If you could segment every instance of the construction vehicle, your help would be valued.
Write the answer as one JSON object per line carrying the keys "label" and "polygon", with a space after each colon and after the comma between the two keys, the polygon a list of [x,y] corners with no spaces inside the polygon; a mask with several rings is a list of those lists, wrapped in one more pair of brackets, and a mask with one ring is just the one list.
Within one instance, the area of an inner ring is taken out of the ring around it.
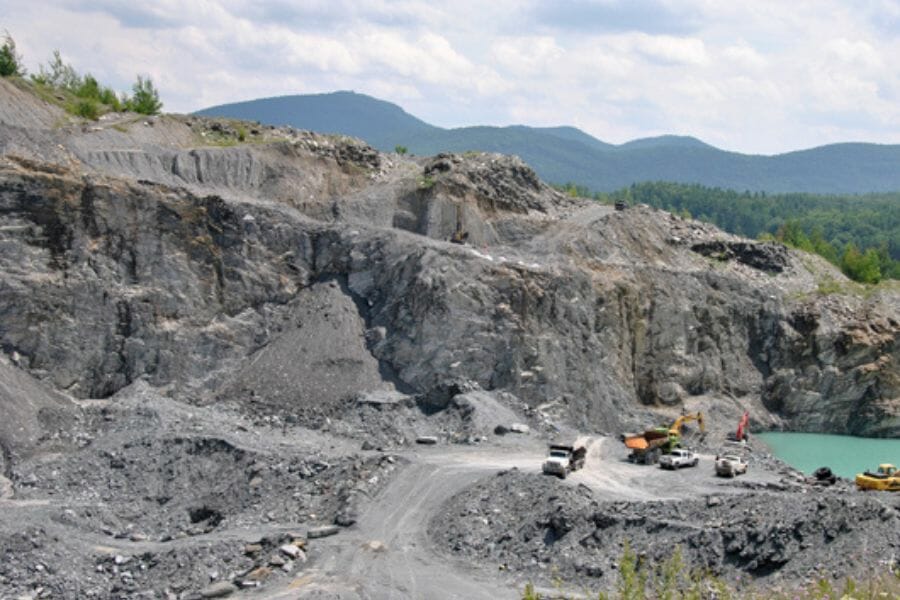
{"label": "construction vehicle", "polygon": [[811,478],[807,478],[807,482],[813,485],[824,486],[829,486],[834,485],[837,481],[837,476],[832,472],[830,468],[826,466],[827,467],[820,467],[814,471]]}
{"label": "construction vehicle", "polygon": [[900,491],[900,471],[894,465],[885,463],[886,464],[880,464],[875,472],[871,472],[867,471],[861,474],[857,474],[855,480],[857,487],[862,490]]}
{"label": "construction vehicle", "polygon": [[721,456],[717,456],[715,462],[715,471],[718,476],[731,477],[741,474],[746,474],[748,467],[748,463],[742,457],[735,455],[725,455]]}
{"label": "construction vehicle", "polygon": [[705,431],[702,413],[680,415],[668,428],[660,427],[646,431],[641,434],[625,435],[623,439],[626,446],[632,451],[628,458],[632,462],[650,465],[657,463],[661,455],[670,453],[674,449],[680,446],[683,425],[687,422],[697,420],[701,432]]}
{"label": "construction vehicle", "polygon": [[701,433],[705,432],[703,416],[701,412],[698,412],[693,414],[685,414],[678,417],[670,427],[670,432],[680,436],[684,424],[691,421],[697,421]]}
{"label": "construction vehicle", "polygon": [[749,412],[745,411],[738,424],[736,431],[728,434],[728,439],[735,441],[742,442],[749,439]]}
{"label": "construction vehicle", "polygon": [[660,467],[664,469],[670,469],[674,470],[683,467],[692,467],[698,465],[699,459],[695,453],[689,450],[680,448],[672,449],[670,454],[664,455],[660,457],[659,462]]}
{"label": "construction vehicle", "polygon": [[585,440],[580,439],[570,444],[551,444],[549,448],[549,456],[543,464],[542,469],[543,473],[548,474],[556,475],[564,480],[570,472],[583,468],[585,462],[587,451]]}

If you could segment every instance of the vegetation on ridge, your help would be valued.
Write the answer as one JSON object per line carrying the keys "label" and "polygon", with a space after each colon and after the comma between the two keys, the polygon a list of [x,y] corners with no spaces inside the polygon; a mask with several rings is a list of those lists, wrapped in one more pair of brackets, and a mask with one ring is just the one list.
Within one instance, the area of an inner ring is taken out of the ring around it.
{"label": "vegetation on ridge", "polygon": [[118,94],[110,87],[102,85],[90,74],[81,75],[69,64],[64,62],[59,51],[55,49],[52,59],[45,65],[40,65],[38,74],[32,74],[29,82],[24,79],[26,73],[12,37],[7,33],[3,44],[0,48],[0,76],[20,78],[22,82],[32,85],[35,92],[46,101],[61,106],[69,113],[79,117],[95,120],[101,115],[110,112],[130,111],[147,115],[158,114],[163,106],[151,79],[139,75],[132,88],[132,95]]}
{"label": "vegetation on ridge", "polygon": [[0,46],[0,76],[4,77],[17,76],[23,76],[25,71],[22,62],[21,56],[17,52],[15,43],[11,36],[6,31],[2,46]]}
{"label": "vegetation on ridge", "polygon": [[900,192],[858,195],[771,194],[733,191],[703,186],[665,182],[648,182],[624,188],[610,194],[592,193],[582,186],[567,184],[558,188],[569,194],[590,197],[610,204],[620,199],[628,203],[642,203],[677,214],[711,223],[731,233],[759,239],[774,239],[787,245],[820,255],[840,268],[851,279],[864,283],[876,283],[883,279],[900,279]]}

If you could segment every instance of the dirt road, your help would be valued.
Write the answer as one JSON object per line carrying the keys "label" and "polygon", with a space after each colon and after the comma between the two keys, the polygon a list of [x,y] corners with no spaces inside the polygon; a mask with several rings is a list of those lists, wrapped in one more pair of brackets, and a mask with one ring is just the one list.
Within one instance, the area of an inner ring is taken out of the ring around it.
{"label": "dirt road", "polygon": [[491,578],[482,573],[474,572],[470,565],[454,564],[431,547],[428,538],[428,525],[447,499],[480,479],[500,470],[515,467],[532,471],[539,471],[542,458],[539,448],[512,453],[503,448],[469,451],[435,449],[408,456],[410,463],[399,471],[389,485],[362,513],[357,525],[316,544],[320,558],[299,578],[271,598],[363,598],[368,599],[433,598],[517,598],[517,584],[500,576]]}
{"label": "dirt road", "polygon": [[[450,497],[483,478],[491,476],[500,470],[516,468],[524,472],[540,472],[544,446],[536,441],[514,447],[460,448],[436,448],[413,453],[403,457],[410,462],[398,472],[386,489],[371,502],[361,515],[356,525],[331,538],[316,541],[317,555],[311,567],[281,591],[266,593],[266,597],[283,598],[397,599],[420,598],[512,599],[520,597],[525,582],[514,580],[495,565],[470,565],[456,562],[431,545],[428,536],[429,524],[444,508],[444,504]],[[715,478],[712,473],[712,457],[704,456],[699,467],[674,472],[628,463],[614,439],[598,438],[591,442],[585,468],[570,475],[561,485],[587,485],[600,500],[631,500],[677,498],[738,490],[729,481]],[[770,476],[764,473],[752,473],[744,480],[766,481]]]}

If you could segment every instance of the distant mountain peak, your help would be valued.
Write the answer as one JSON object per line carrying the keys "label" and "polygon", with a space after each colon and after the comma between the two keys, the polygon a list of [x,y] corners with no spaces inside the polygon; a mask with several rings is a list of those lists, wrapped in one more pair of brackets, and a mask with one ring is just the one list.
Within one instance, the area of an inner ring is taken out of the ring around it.
{"label": "distant mountain peak", "polygon": [[485,151],[519,155],[547,182],[579,184],[595,191],[611,191],[648,180],[690,183],[742,191],[832,193],[862,193],[900,190],[900,145],[838,144],[772,156],[747,155],[720,150],[694,137],[682,135],[663,135],[634,140],[618,145],[606,143],[573,126],[531,127],[526,125],[465,127],[449,129],[433,126],[413,116],[397,104],[350,90],[336,92],[275,97],[214,107],[197,112],[202,115],[230,117],[360,138],[384,152],[403,146],[415,154],[426,155],[444,152]]}
{"label": "distant mountain peak", "polygon": [[617,147],[627,149],[632,149],[656,147],[677,147],[714,148],[714,147],[694,137],[688,136],[667,134],[663,135],[645,138],[641,138],[626,142]]}

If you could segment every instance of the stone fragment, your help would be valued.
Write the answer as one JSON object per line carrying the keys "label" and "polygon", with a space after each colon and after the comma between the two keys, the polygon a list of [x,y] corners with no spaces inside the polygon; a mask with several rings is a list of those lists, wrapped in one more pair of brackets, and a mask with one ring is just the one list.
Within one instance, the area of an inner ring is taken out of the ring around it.
{"label": "stone fragment", "polygon": [[362,547],[367,550],[378,553],[386,551],[387,549],[384,543],[378,540],[371,540],[364,543]]}
{"label": "stone fragment", "polygon": [[223,581],[212,584],[201,591],[201,598],[217,598],[229,596],[238,589],[231,583],[227,581]]}
{"label": "stone fragment", "polygon": [[339,526],[331,525],[327,525],[311,528],[307,534],[307,538],[312,539],[325,537],[337,534],[340,530]]}
{"label": "stone fragment", "polygon": [[262,566],[255,569],[248,574],[245,578],[249,580],[258,582],[263,581],[269,577],[272,573],[272,569],[267,566]]}
{"label": "stone fragment", "polygon": [[259,544],[246,544],[244,547],[244,555],[253,555],[257,554],[262,551],[262,546]]}

